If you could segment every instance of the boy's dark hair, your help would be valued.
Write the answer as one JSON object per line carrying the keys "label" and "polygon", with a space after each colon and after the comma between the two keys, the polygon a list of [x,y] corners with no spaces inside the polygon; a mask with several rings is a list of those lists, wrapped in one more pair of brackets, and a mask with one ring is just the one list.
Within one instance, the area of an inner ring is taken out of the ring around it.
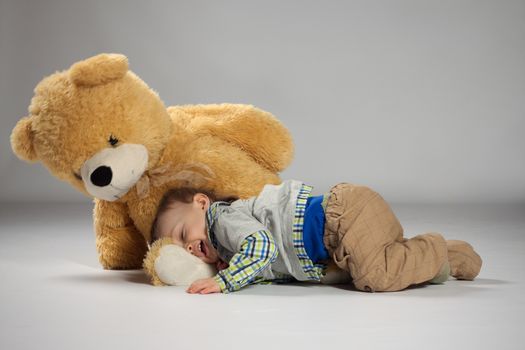
{"label": "boy's dark hair", "polygon": [[221,199],[218,199],[214,191],[206,189],[199,189],[188,187],[182,187],[178,188],[173,188],[168,190],[163,196],[158,206],[154,221],[151,228],[150,240],[150,244],[153,244],[154,241],[158,239],[157,224],[158,226],[158,219],[160,215],[167,211],[170,205],[175,202],[190,203],[192,202],[195,195],[199,193],[205,194],[210,200],[210,204],[218,200],[223,201],[231,202],[238,199],[237,197],[229,197]]}

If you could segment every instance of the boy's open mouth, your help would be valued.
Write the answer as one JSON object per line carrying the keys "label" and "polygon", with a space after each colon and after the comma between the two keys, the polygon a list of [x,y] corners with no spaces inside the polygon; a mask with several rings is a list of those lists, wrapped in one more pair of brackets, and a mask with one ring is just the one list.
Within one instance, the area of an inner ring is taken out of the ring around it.
{"label": "boy's open mouth", "polygon": [[199,250],[204,256],[205,258],[207,255],[207,248],[205,243],[203,242],[205,241],[201,241],[199,244]]}

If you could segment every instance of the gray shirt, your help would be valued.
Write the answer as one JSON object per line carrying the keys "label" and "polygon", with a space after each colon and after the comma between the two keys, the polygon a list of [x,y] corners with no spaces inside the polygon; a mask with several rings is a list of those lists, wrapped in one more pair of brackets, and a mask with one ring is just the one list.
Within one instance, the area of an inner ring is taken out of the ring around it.
{"label": "gray shirt", "polygon": [[287,180],[279,185],[266,185],[258,196],[243,200],[237,200],[230,204],[223,202],[216,202],[211,205],[207,219],[208,233],[212,242],[216,247],[221,258],[229,262],[233,255],[239,252],[242,243],[246,237],[260,230],[266,230],[271,233],[278,251],[277,257],[271,265],[262,271],[262,278],[269,280],[282,278],[283,274],[291,276],[300,281],[320,281],[323,264],[313,264],[304,250],[304,243],[302,239],[302,230],[306,201],[313,188],[297,180]]}

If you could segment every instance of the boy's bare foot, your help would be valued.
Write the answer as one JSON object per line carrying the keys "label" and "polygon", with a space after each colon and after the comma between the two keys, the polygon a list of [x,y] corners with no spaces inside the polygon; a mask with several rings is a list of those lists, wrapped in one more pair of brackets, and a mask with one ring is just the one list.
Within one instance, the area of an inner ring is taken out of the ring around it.
{"label": "boy's bare foot", "polygon": [[450,274],[450,265],[448,261],[446,261],[441,268],[439,273],[433,279],[429,281],[432,284],[441,284],[447,281]]}

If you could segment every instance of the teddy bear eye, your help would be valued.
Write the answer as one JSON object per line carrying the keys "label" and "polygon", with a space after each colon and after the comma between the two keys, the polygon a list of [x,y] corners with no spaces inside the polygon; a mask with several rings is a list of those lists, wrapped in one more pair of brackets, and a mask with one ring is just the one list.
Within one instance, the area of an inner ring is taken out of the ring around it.
{"label": "teddy bear eye", "polygon": [[112,135],[110,135],[108,142],[113,146],[117,144],[118,143],[118,139]]}

